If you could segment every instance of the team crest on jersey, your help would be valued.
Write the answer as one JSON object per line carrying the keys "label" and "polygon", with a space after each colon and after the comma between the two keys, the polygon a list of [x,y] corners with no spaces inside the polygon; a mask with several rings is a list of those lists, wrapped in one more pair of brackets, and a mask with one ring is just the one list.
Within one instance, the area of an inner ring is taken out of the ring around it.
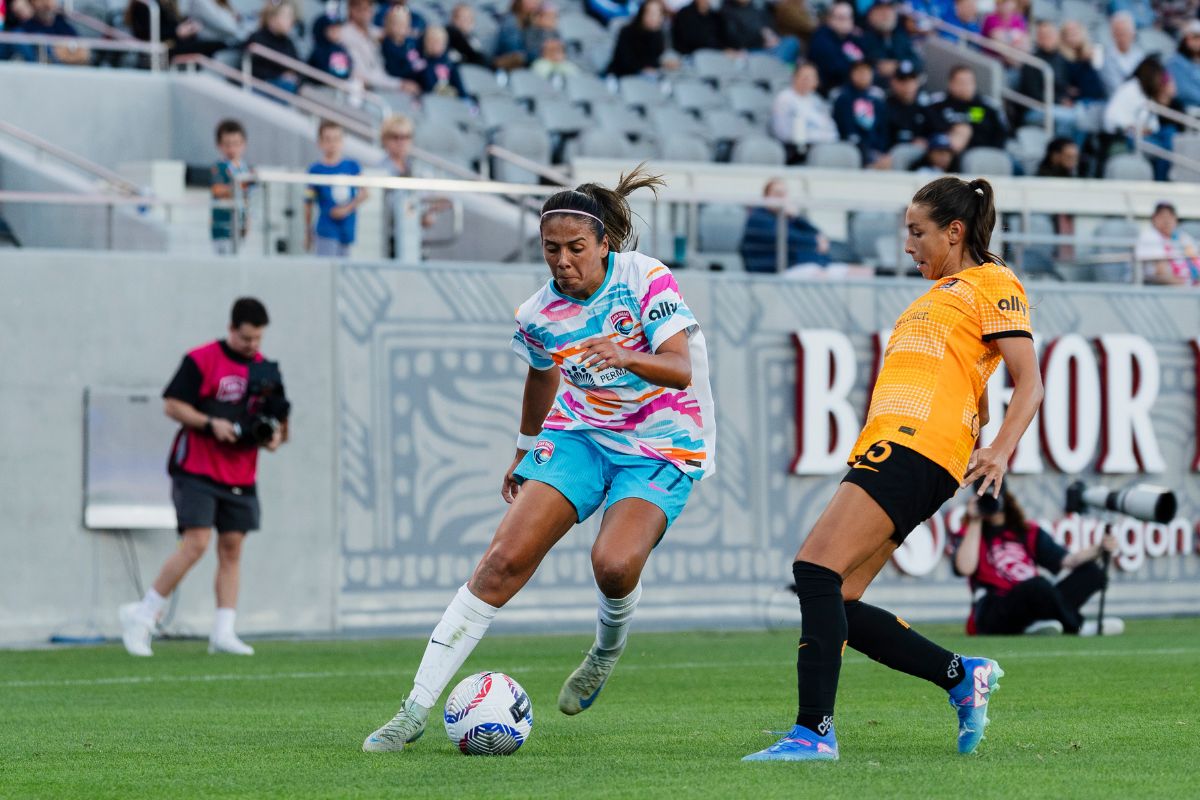
{"label": "team crest on jersey", "polygon": [[552,457],[554,453],[555,447],[552,441],[545,439],[539,439],[536,443],[533,452],[533,458],[536,464],[542,465],[548,462]]}
{"label": "team crest on jersey", "polygon": [[631,313],[628,310],[622,309],[614,312],[610,315],[609,320],[615,331],[624,336],[629,336],[634,329],[635,323]]}
{"label": "team crest on jersey", "polygon": [[245,394],[247,386],[247,380],[245,377],[236,375],[227,375],[222,378],[218,385],[215,398],[217,402],[236,403],[241,401]]}

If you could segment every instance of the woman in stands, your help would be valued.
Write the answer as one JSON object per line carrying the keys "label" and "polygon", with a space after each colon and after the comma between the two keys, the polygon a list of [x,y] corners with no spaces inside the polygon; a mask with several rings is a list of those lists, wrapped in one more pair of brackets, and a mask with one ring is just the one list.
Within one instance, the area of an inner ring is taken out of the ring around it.
{"label": "woman in stands", "polygon": [[663,182],[638,170],[622,177],[614,190],[590,183],[552,195],[543,205],[541,219],[542,252],[552,274],[549,282],[519,307],[512,347],[528,367],[516,454],[502,481],[502,497],[511,505],[470,580],[461,587],[431,636],[408,698],[393,719],[364,740],[366,751],[397,751],[421,735],[430,709],[486,631],[497,612],[526,584],[546,554],[571,528],[605,506],[600,531],[592,549],[592,564],[600,596],[596,639],[583,662],[565,682],[559,696],[559,710],[571,716],[591,706],[624,649],[628,627],[641,595],[640,574],[651,552],[684,507],[694,482],[713,472],[715,430],[705,340],[670,271],[661,262],[636,252],[620,252],[632,240],[632,219],[626,197],[640,187],[655,189]]}
{"label": "woman in stands", "polygon": [[622,28],[615,43],[612,58],[605,73],[620,77],[635,75],[657,75],[661,69],[674,69],[679,63],[673,60],[662,61],[667,45],[664,24],[666,17],[665,6],[661,0],[647,0],[638,9],[632,21]]}
{"label": "woman in stands", "polygon": [[[924,638],[893,613],[860,602],[864,591],[912,529],[932,515],[962,486],[981,478],[978,491],[998,494],[1011,455],[1040,403],[1043,390],[1033,343],[1024,289],[1015,275],[987,248],[996,220],[993,189],[987,181],[943,176],[917,191],[906,213],[906,250],[923,276],[935,284],[897,319],[873,392],[865,426],[851,452],[850,469],[800,548],[792,569],[803,616],[797,663],[799,706],[795,727],[781,740],[745,760],[835,760],[839,754],[833,722],[834,705],[844,647],[848,645],[892,668],[929,681],[946,690],[959,718],[958,751],[972,753],[983,736],[989,695],[1003,672],[995,661],[955,654]],[[990,446],[975,449],[980,426],[987,423],[986,383],[1002,358],[1015,384],[1003,424]]]}
{"label": "woman in stands", "polygon": [[[286,58],[298,61],[302,59],[290,35],[296,23],[296,11],[289,1],[279,2],[270,2],[263,8],[259,27],[248,40],[247,44],[258,44]],[[256,57],[252,61],[252,73],[255,78],[265,81],[283,90],[294,93],[298,91],[301,81],[300,76],[290,68],[268,58]]]}
{"label": "woman in stands", "polygon": [[[1132,149],[1134,140],[1139,137],[1166,150],[1173,150],[1174,137],[1179,127],[1175,122],[1162,118],[1149,110],[1151,102],[1183,112],[1183,108],[1177,104],[1175,84],[1170,74],[1156,56],[1147,56],[1135,69],[1133,75],[1115,90],[1104,111],[1104,130],[1111,135],[1125,137]],[[1171,163],[1161,158],[1151,158],[1155,181],[1167,181]]]}

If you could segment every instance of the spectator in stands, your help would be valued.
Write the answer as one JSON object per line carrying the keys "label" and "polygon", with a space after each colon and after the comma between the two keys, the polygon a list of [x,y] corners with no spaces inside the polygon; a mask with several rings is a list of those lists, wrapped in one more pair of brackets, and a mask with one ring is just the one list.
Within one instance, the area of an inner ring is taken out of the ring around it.
{"label": "spectator in stands", "polygon": [[921,174],[932,175],[953,174],[961,170],[960,154],[955,151],[950,136],[946,133],[938,133],[929,137],[927,149],[924,155],[909,167],[910,171]]}
{"label": "spectator in stands", "polygon": [[524,32],[525,63],[530,64],[540,56],[544,42],[548,40],[561,38],[557,28],[559,17],[558,6],[550,0],[543,0],[534,14],[530,24]]}
{"label": "spectator in stands", "polygon": [[449,52],[461,63],[490,67],[490,60],[484,51],[483,43],[475,32],[475,16],[472,7],[465,3],[458,3],[453,9],[447,30],[449,37]]}
{"label": "spectator in stands", "polygon": [[[24,24],[32,18],[33,12],[28,0],[10,0],[7,9],[4,5],[4,0],[0,0],[0,31],[17,32],[21,30]],[[0,61],[7,60],[18,54],[19,48],[0,43]]]}
{"label": "spectator in stands", "polygon": [[252,177],[252,170],[243,160],[246,144],[246,135],[243,126],[237,120],[227,119],[220,122],[216,129],[216,142],[221,158],[212,168],[211,194],[214,201],[233,203],[233,207],[213,207],[211,214],[211,234],[214,251],[217,255],[234,255],[245,238],[248,228],[248,192]]}
{"label": "spectator in stands", "polygon": [[809,6],[808,0],[779,0],[773,6],[774,30],[782,37],[793,37],[802,42],[808,43],[818,24],[818,21]]}
{"label": "spectator in stands", "polygon": [[[31,8],[32,16],[20,26],[19,32],[30,34],[71,37],[77,37],[78,33],[61,12],[57,0],[31,0]],[[74,42],[46,48],[50,62],[68,65],[85,65],[90,63],[91,56],[89,49]],[[37,61],[40,48],[33,46],[21,46],[20,50],[24,59],[31,62]]]}
{"label": "spectator in stands", "polygon": [[1084,26],[1074,19],[1063,23],[1061,31],[1061,51],[1067,63],[1067,96],[1075,103],[1089,101],[1095,103],[1107,100],[1108,94],[1097,66],[1101,62],[1102,54],[1093,45]]}
{"label": "spectator in stands", "polygon": [[542,52],[539,58],[530,67],[533,72],[541,77],[554,82],[560,81],[581,74],[580,68],[568,59],[564,42],[560,39],[547,39],[543,44]]}
{"label": "spectator in stands", "polygon": [[1044,156],[1037,169],[1036,175],[1043,177],[1074,178],[1079,177],[1080,153],[1079,147],[1075,141],[1066,137],[1056,137],[1047,144]]}
{"label": "spectator in stands", "polygon": [[456,63],[450,59],[448,52],[448,35],[445,28],[432,25],[426,28],[423,40],[423,48],[425,65],[420,75],[421,88],[425,93],[429,93],[459,97],[465,97],[467,93]]}
{"label": "spectator in stands", "polygon": [[928,108],[921,98],[919,73],[912,62],[902,60],[891,79],[891,89],[886,100],[886,114],[888,129],[888,149],[902,143],[924,143],[929,124],[928,117]]}
{"label": "spectator in stands", "polygon": [[[739,249],[747,272],[766,273],[777,273],[778,209],[766,207],[754,207],[748,214]],[[806,264],[829,265],[830,241],[805,218],[788,207],[783,212],[786,216],[786,267]],[[787,183],[781,178],[773,178],[764,186],[764,197],[787,201]]]}
{"label": "spectator in stands", "polygon": [[654,75],[662,69],[675,69],[679,63],[671,59],[664,60],[663,56],[666,49],[666,38],[663,28],[665,20],[665,8],[662,0],[645,0],[632,20],[622,28],[618,35],[609,66],[605,73],[619,77],[639,74]]}
{"label": "spectator in stands", "polygon": [[804,162],[810,144],[838,141],[838,131],[827,102],[818,92],[819,79],[816,67],[809,62],[801,62],[794,71],[791,86],[779,92],[773,100],[770,130],[773,136],[784,144],[788,165]]}
{"label": "spectator in stands", "polygon": [[1028,23],[1024,14],[1020,11],[1017,0],[998,0],[994,12],[985,17],[981,29],[982,35],[988,38],[1018,49],[1027,50],[1029,43]]}
{"label": "spectator in stands", "polygon": [[712,0],[696,0],[680,9],[673,19],[671,29],[673,48],[682,55],[689,55],[700,49],[723,50],[729,48],[729,41],[726,33],[724,19],[718,10],[713,7]]}
{"label": "spectator in stands", "polygon": [[[954,0],[952,7],[948,9],[943,8],[944,16],[940,16],[945,22],[978,35],[982,35],[982,24],[983,20],[978,8],[977,0]],[[941,36],[955,41],[959,38],[953,34],[943,32]]]}
{"label": "spectator in stands", "polygon": [[308,61],[311,66],[341,80],[350,80],[353,73],[353,64],[350,54],[341,44],[344,22],[339,16],[325,14],[318,18],[312,25],[314,45]]}
{"label": "spectator in stands", "polygon": [[1136,30],[1133,18],[1128,12],[1118,12],[1111,17],[1110,22],[1111,41],[1104,47],[1100,72],[1108,95],[1112,95],[1120,85],[1127,81],[1146,56],[1146,54],[1136,42]]}
{"label": "spectator in stands", "polygon": [[841,138],[856,145],[862,154],[863,164],[868,167],[886,169],[890,167],[887,113],[883,93],[875,86],[873,69],[867,61],[859,61],[851,67],[848,83],[839,94],[833,104],[833,115]]}
{"label": "spectator in stands", "polygon": [[1200,19],[1192,19],[1184,28],[1177,52],[1170,56],[1165,64],[1176,85],[1178,99],[1185,107],[1200,106]]}
{"label": "spectator in stands", "polygon": [[975,75],[970,67],[960,64],[950,70],[945,98],[933,103],[929,110],[930,130],[935,133],[949,131],[950,127],[958,123],[967,123],[973,128],[969,147],[990,147],[1003,149],[1008,133],[1006,123],[1001,112],[978,93]]}
{"label": "spectator in stands", "polygon": [[[381,126],[381,143],[386,154],[378,166],[392,177],[429,177],[419,163],[412,158],[414,127],[412,120],[405,115],[395,114],[384,120]],[[405,198],[403,193],[392,189],[384,190],[385,229],[388,233],[389,257],[394,258],[404,249],[397,246],[395,218],[397,211],[405,212],[410,209],[398,209],[396,204],[403,201],[419,203],[420,213],[420,227],[424,230],[433,226],[439,212],[450,209],[452,205],[448,199],[423,197],[419,200],[411,195]]]}
{"label": "spectator in stands", "polygon": [[[1151,56],[1144,59],[1135,69],[1132,77],[1119,86],[1110,99],[1104,111],[1104,129],[1107,133],[1127,137],[1132,148],[1134,138],[1139,137],[1166,150],[1172,150],[1174,137],[1177,130],[1176,124],[1161,119],[1157,114],[1148,111],[1148,104],[1152,102],[1168,107],[1175,103],[1175,85],[1169,73],[1156,57]],[[1170,165],[1165,159],[1152,158],[1155,180],[1167,181]]]}
{"label": "spectator in stands", "polygon": [[866,25],[862,37],[862,47],[865,59],[874,65],[878,82],[885,87],[902,62],[909,62],[920,73],[923,65],[907,32],[898,26],[898,17],[895,6],[891,0],[881,0],[872,5],[866,15]]}
{"label": "spectator in stands", "polygon": [[847,2],[836,2],[829,7],[822,23],[813,34],[809,49],[809,58],[818,68],[822,93],[827,96],[846,82],[852,65],[864,59],[863,43],[855,32],[853,7]]}
{"label": "spectator in stands", "polygon": [[[294,60],[300,60],[300,56],[290,35],[297,21],[294,7],[287,0],[283,2],[269,2],[263,8],[260,26],[247,41],[248,45],[257,44]],[[259,80],[265,81],[283,90],[294,93],[298,91],[301,81],[300,76],[291,69],[267,58],[254,57],[251,64],[253,76]]]}
{"label": "spectator in stands", "polygon": [[414,34],[410,25],[411,13],[405,6],[396,5],[391,8],[385,20],[383,35],[380,45],[380,52],[387,75],[401,82],[403,89],[411,94],[420,94],[426,62],[422,52],[421,44]]}
{"label": "spectator in stands", "polygon": [[[380,32],[371,23],[373,13],[372,0],[348,0],[348,20],[342,30],[342,45],[350,54],[354,78],[373,90],[405,91],[412,94],[420,90],[417,84],[411,81],[406,82],[387,74],[379,40]],[[406,15],[408,9],[402,9]]]}
{"label": "spectator in stands", "polygon": [[[1073,132],[1075,113],[1072,107],[1073,101],[1068,94],[1068,61],[1061,51],[1059,32],[1054,22],[1040,21],[1035,28],[1033,55],[1047,63],[1053,72],[1052,90],[1055,102],[1056,128],[1068,127],[1067,133]],[[1018,75],[1016,91],[1026,96],[1041,101],[1044,95],[1045,78],[1041,70],[1031,65],[1022,65]],[[1039,124],[1043,118],[1042,112],[1019,107],[1018,120],[1021,124]]]}
{"label": "spectator in stands", "polygon": [[227,0],[190,0],[187,7],[189,17],[199,23],[201,27],[199,34],[201,38],[222,42],[228,48],[240,46],[255,30],[259,21],[252,16],[243,15]]}
{"label": "spectator in stands", "polygon": [[500,21],[495,54],[493,61],[495,67],[504,70],[516,69],[527,65],[525,33],[532,26],[534,16],[540,5],[540,0],[512,0],[512,4],[508,13],[501,17]]}
{"label": "spectator in stands", "polygon": [[[225,47],[223,42],[205,39],[199,36],[201,25],[190,18],[181,17],[175,0],[159,0],[159,15],[158,40],[167,45],[170,56],[197,54],[211,56]],[[135,38],[147,42],[151,41],[151,25],[149,9],[146,4],[135,0],[130,0],[125,10],[125,23]]]}
{"label": "spectator in stands", "polygon": [[[320,256],[344,257],[349,255],[350,248],[356,237],[356,211],[366,201],[368,194],[365,188],[345,186],[309,185],[305,206],[305,250]],[[318,133],[318,145],[321,152],[321,160],[310,165],[308,173],[318,175],[360,175],[361,168],[358,162],[343,156],[343,131],[340,125],[330,120],[322,120]],[[315,205],[317,216],[314,225],[313,214]]]}
{"label": "spectator in stands", "polygon": [[1189,234],[1178,227],[1178,217],[1174,206],[1168,202],[1158,202],[1148,225],[1141,230],[1136,248],[1136,259],[1143,267],[1146,283],[1173,285],[1200,285],[1200,253],[1194,240]]}
{"label": "spectator in stands", "polygon": [[422,15],[408,6],[408,0],[384,0],[375,12],[372,21],[372,25],[377,28],[382,28],[389,13],[396,7],[404,7],[409,13],[409,19],[412,36],[418,39],[422,38],[424,31],[427,26],[426,21]]}
{"label": "spectator in stands", "polygon": [[1134,15],[1138,28],[1156,26],[1171,35],[1178,36],[1182,34],[1191,20],[1196,19],[1200,4],[1195,0],[1115,0],[1110,6],[1110,12],[1118,10],[1127,10]]}
{"label": "spectator in stands", "polygon": [[755,5],[753,0],[723,0],[720,13],[724,21],[730,49],[749,52],[767,52],[790,64],[797,61],[800,51],[800,41],[792,36],[781,36],[772,29],[770,14],[763,8]]}
{"label": "spectator in stands", "polygon": [[587,13],[606,27],[613,19],[620,19],[633,16],[638,9],[640,0],[585,0],[584,6]]}

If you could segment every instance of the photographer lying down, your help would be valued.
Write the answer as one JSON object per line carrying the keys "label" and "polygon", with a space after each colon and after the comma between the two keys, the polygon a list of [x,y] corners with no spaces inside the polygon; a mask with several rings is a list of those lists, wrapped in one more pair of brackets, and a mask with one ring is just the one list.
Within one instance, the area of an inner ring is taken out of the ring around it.
{"label": "photographer lying down", "polygon": [[182,425],[172,444],[168,465],[180,539],[179,548],[167,559],[154,583],[141,601],[122,605],[119,610],[124,645],[131,655],[152,656],[150,641],[166,599],[206,550],[215,526],[217,533],[216,613],[208,651],[252,656],[254,650],[239,639],[234,630],[241,548],[247,532],[258,529],[260,512],[255,483],[259,447],[274,451],[287,439],[290,404],[286,398],[278,364],[265,360],[259,350],[268,317],[264,304],[253,298],[239,298],[233,305],[227,339],[205,344],[189,352],[163,394],[165,414]]}
{"label": "photographer lying down", "polygon": [[[1107,533],[1100,543],[1071,554],[1034,522],[1028,521],[1015,499],[1005,487],[998,498],[988,493],[969,502],[964,530],[955,538],[956,547],[953,558],[955,572],[969,579],[973,602],[967,632],[988,635],[1044,633],[1096,634],[1096,621],[1084,621],[1079,610],[1106,582],[1106,576],[1097,561],[1105,550],[1112,554],[1117,548],[1117,540]],[[1120,633],[1125,628],[1121,620],[1106,615],[1104,634]],[[1039,574],[1039,567],[1056,575],[1065,570],[1070,573],[1056,583]]]}

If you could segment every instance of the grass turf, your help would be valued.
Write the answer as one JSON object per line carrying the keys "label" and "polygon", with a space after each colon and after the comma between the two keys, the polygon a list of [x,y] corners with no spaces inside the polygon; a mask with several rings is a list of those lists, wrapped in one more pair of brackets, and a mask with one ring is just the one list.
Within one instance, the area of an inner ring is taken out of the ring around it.
{"label": "grass turf", "polygon": [[395,712],[425,643],[417,640],[258,642],[256,657],[207,656],[204,642],[159,642],[153,659],[130,659],[119,646],[53,651],[0,652],[0,797],[168,798],[173,797],[696,798],[897,797],[1193,797],[1200,786],[1200,677],[1200,619],[1131,622],[1124,636],[1098,639],[1048,638],[966,639],[946,625],[926,629],[949,648],[998,658],[1007,673],[992,704],[993,723],[976,756],[955,753],[955,717],[941,690],[848,652],[842,675],[837,718],[842,761],[822,764],[742,764],[739,757],[770,744],[795,713],[794,632],[635,634],[618,670],[593,709],[571,719],[556,711],[557,690],[590,642],[581,636],[492,637],[481,643],[466,669],[507,671],[522,683],[534,701],[534,735],[517,754],[503,759],[460,756],[435,717],[424,738],[402,754],[363,754],[360,740]]}

